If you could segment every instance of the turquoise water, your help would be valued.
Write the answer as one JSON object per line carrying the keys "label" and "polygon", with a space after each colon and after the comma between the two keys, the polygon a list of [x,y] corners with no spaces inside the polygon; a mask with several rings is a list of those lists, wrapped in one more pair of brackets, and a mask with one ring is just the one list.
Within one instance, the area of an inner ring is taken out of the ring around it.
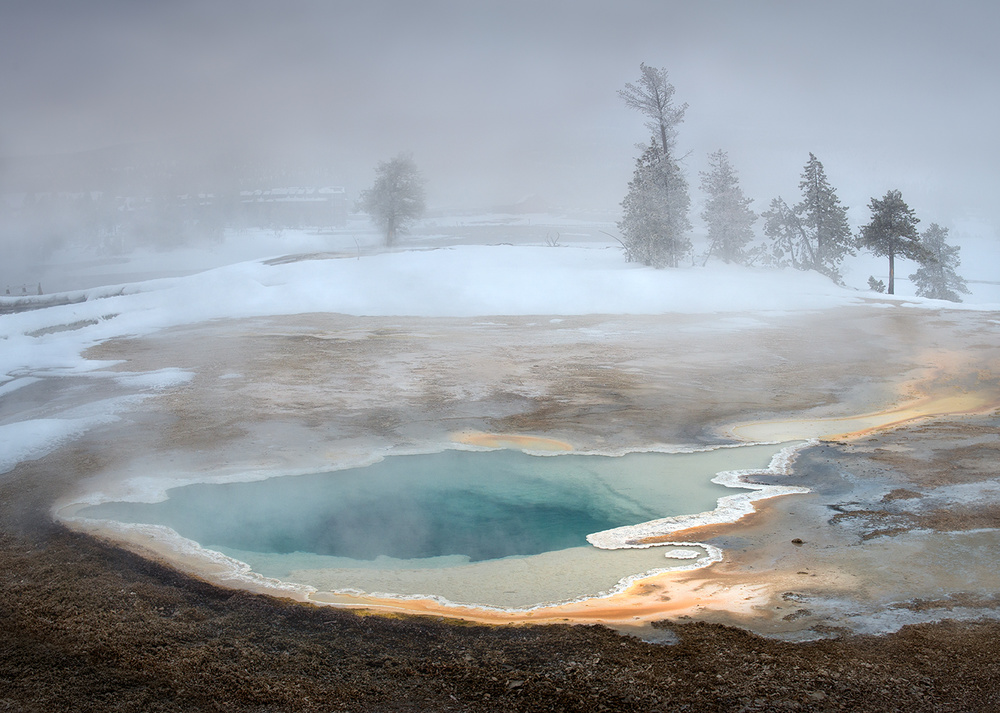
{"label": "turquoise water", "polygon": [[192,484],[170,490],[166,500],[156,503],[111,502],[88,507],[78,514],[84,517],[164,525],[210,549],[278,555],[308,553],[368,566],[376,559],[412,560],[456,556],[474,562],[529,556],[587,545],[586,534],[663,517],[713,510],[719,498],[734,491],[709,482],[716,472],[729,468],[765,468],[776,450],[775,446],[752,446],[688,454],[634,453],[619,457],[580,455],[535,456],[512,450],[484,451],[447,450],[439,453],[388,457],[370,466],[315,474],[277,477],[255,482]]}

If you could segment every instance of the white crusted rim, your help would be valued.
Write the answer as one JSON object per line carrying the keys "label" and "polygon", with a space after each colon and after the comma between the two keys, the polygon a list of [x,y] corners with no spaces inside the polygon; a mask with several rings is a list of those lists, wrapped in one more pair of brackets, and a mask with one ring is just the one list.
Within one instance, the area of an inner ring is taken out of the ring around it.
{"label": "white crusted rim", "polygon": [[746,478],[756,475],[787,475],[798,451],[819,443],[814,439],[786,447],[773,457],[766,470],[737,470],[720,472],[711,481],[715,483],[748,491],[722,497],[714,510],[691,515],[672,516],[589,534],[586,539],[593,546],[604,549],[646,548],[674,544],[663,542],[648,542],[649,539],[668,536],[679,531],[702,526],[735,522],[754,511],[753,502],[782,495],[808,493],[808,488],[792,486],[769,485],[750,482]]}

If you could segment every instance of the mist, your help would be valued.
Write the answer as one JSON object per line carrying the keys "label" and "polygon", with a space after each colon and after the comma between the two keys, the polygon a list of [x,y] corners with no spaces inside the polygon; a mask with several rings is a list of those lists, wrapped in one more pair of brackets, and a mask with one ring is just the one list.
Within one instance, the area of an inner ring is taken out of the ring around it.
{"label": "mist", "polygon": [[[499,2],[268,2],[245,1],[146,3],[107,0],[91,2],[6,2],[0,36],[0,191],[14,204],[30,191],[107,191],[137,166],[169,166],[170,186],[143,184],[143,191],[192,193],[293,185],[342,186],[349,202],[372,181],[374,164],[401,151],[411,152],[427,181],[429,208],[440,212],[491,210],[530,197],[550,209],[616,213],[633,169],[637,143],[647,139],[642,118],[623,105],[616,92],[637,77],[639,62],[667,68],[679,102],[690,105],[677,142],[693,187],[710,151],[726,150],[758,212],[775,196],[796,197],[800,172],[810,151],[819,157],[856,226],[868,219],[867,201],[897,187],[925,223],[962,224],[995,239],[1000,216],[995,198],[1000,147],[993,124],[1000,106],[999,53],[992,35],[1000,12],[993,3],[847,2],[832,6],[809,3]],[[5,253],[27,259],[70,240],[82,219],[77,210],[36,222],[7,212],[3,233]],[[693,219],[703,198],[693,189]]]}

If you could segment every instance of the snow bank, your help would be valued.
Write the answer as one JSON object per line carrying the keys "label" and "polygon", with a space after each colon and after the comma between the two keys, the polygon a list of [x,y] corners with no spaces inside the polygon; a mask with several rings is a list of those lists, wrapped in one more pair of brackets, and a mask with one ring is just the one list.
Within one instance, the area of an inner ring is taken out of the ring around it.
{"label": "snow bank", "polygon": [[[103,365],[78,358],[85,347],[115,336],[146,334],[166,327],[220,318],[239,318],[313,312],[332,312],[363,316],[466,317],[496,315],[542,315],[779,312],[814,311],[863,302],[871,294],[842,288],[816,273],[791,270],[755,269],[732,265],[656,270],[623,262],[619,249],[609,248],[469,245],[449,248],[401,251],[351,258],[310,259],[273,265],[257,261],[240,263],[187,276],[89,290],[85,302],[0,316],[0,372],[9,379],[41,372],[90,371]],[[942,303],[908,298],[906,305],[941,307]]]}
{"label": "snow bank", "polygon": [[709,314],[722,312],[816,310],[856,302],[863,294],[840,288],[818,274],[727,266],[658,270],[624,263],[618,249],[573,247],[465,246],[443,249],[393,252],[357,258],[310,259],[286,263],[244,262],[183,277],[89,290],[84,302],[0,316],[0,372],[9,378],[41,371],[89,371],[102,365],[81,361],[79,354],[86,346],[116,336],[145,334],[162,328],[214,319],[320,312],[378,316],[461,317],[495,315],[651,314],[663,313]]}
{"label": "snow bank", "polygon": [[655,270],[625,263],[618,249],[557,248],[516,246],[464,246],[446,249],[391,253],[356,260],[316,261],[288,265],[283,274],[255,274],[254,278],[269,286],[282,285],[282,299],[323,310],[362,315],[467,316],[494,315],[707,313],[750,310],[816,309],[850,301],[855,294],[844,291],[818,275],[793,271],[756,270],[733,266],[721,266],[705,269]]}
{"label": "snow bank", "polygon": [[51,452],[64,443],[74,439],[104,419],[100,417],[56,419],[36,419],[12,423],[0,426],[0,474],[9,472],[20,462],[39,458]]}

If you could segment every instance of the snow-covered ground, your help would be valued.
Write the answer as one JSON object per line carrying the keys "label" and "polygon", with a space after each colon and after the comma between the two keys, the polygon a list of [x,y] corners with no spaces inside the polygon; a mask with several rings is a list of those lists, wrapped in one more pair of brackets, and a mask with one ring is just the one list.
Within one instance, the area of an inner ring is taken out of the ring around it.
{"label": "snow-covered ground", "polygon": [[[141,251],[113,259],[67,252],[56,255],[45,267],[49,286],[63,286],[76,303],[0,316],[0,399],[41,377],[63,374],[95,373],[103,364],[81,358],[83,349],[107,339],[206,320],[332,311],[351,315],[432,316],[634,314],[679,313],[701,315],[742,313],[752,323],[753,314],[833,309],[877,297],[866,289],[839,286],[815,273],[713,264],[660,271],[624,262],[617,244],[606,233],[615,230],[611,222],[537,215],[490,215],[426,219],[390,253],[378,250],[379,237],[364,220],[335,233],[295,231],[236,233],[220,244],[165,253]],[[7,470],[23,457],[32,457],[80,431],[98,414],[64,414],[61,421],[21,423],[28,416],[6,409],[0,413],[0,469]],[[910,284],[901,279],[899,303],[911,308],[1000,309],[1000,285],[972,282],[973,295],[961,305],[905,297]],[[988,242],[980,239],[966,273],[985,281],[995,269]],[[881,262],[856,257],[846,271],[848,285],[863,285]],[[300,259],[264,260],[287,255],[307,256]],[[173,383],[183,375],[165,374],[165,382]]]}
{"label": "snow-covered ground", "polygon": [[[45,293],[61,292],[185,275],[242,262],[292,254],[331,253],[363,257],[381,252],[381,237],[364,215],[353,215],[344,228],[322,231],[306,229],[228,231],[224,241],[163,251],[142,247],[120,256],[101,255],[90,249],[66,248],[33,265],[13,271],[0,265],[0,283],[13,287],[15,296],[23,285],[32,293],[40,283]],[[461,215],[433,215],[422,219],[400,240],[396,250],[421,249],[466,245],[609,248],[613,251],[619,247],[613,236],[618,234],[614,214],[564,215],[533,213],[486,213]],[[1000,303],[1000,237],[991,226],[970,219],[950,230],[948,243],[961,246],[959,274],[968,281],[971,293],[962,298],[968,304]],[[862,253],[844,260],[843,269],[845,286],[867,292],[869,275],[887,281],[888,260]],[[905,297],[916,294],[908,277],[918,266],[907,260],[896,261],[896,294]],[[704,252],[704,237],[694,234],[695,253]]]}

